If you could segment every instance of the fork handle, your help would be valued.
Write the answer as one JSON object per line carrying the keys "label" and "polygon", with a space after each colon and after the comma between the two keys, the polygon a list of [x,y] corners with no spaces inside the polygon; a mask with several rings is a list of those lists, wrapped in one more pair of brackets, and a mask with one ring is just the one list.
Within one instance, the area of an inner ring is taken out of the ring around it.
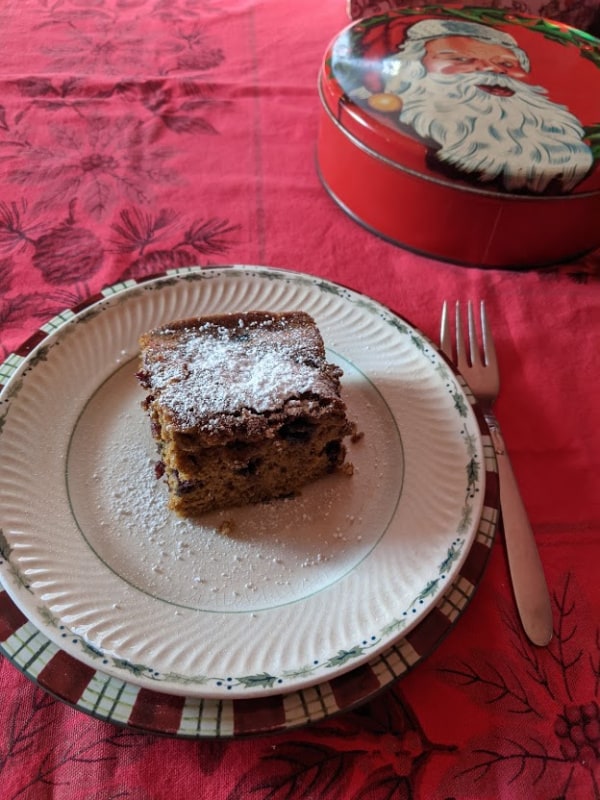
{"label": "fork handle", "polygon": [[516,604],[525,633],[533,644],[540,646],[546,646],[552,638],[553,628],[551,603],[543,568],[531,526],[518,487],[498,423],[493,415],[486,416],[497,459],[499,478],[500,500],[506,550]]}

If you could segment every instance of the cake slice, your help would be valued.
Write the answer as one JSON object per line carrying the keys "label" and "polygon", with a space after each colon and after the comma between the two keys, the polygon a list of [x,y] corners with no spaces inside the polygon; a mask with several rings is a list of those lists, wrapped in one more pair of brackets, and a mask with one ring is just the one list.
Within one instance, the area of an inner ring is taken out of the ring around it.
{"label": "cake slice", "polygon": [[150,417],[152,434],[160,452],[159,474],[165,474],[169,492],[169,507],[184,516],[195,516],[208,511],[293,495],[304,485],[344,465],[346,452],[343,439],[354,432],[340,394],[341,368],[327,362],[323,340],[313,318],[303,312],[270,313],[255,311],[241,313],[179,320],[141,335],[141,366],[137,376],[148,397],[142,402]]}

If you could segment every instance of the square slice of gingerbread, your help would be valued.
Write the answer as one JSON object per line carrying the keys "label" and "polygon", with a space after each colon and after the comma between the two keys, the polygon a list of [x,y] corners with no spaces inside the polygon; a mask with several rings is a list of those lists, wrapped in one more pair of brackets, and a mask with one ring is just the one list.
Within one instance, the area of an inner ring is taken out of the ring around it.
{"label": "square slice of gingerbread", "polygon": [[340,468],[348,469],[344,439],[355,432],[341,396],[341,368],[327,361],[323,340],[314,320],[307,313],[295,311],[276,313],[255,311],[240,313],[178,320],[141,335],[141,363],[138,379],[147,393],[143,406],[150,416],[152,432],[159,448],[160,470],[167,479],[170,508],[184,516],[196,516],[205,512],[293,495],[304,485]]}

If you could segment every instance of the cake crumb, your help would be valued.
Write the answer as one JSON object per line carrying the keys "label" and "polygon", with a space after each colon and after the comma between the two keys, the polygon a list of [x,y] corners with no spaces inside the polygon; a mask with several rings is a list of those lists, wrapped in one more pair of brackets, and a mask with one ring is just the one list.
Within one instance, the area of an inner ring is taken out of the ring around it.
{"label": "cake crumb", "polygon": [[354,425],[354,430],[350,438],[352,443],[356,443],[363,439],[365,435],[363,431],[359,431]]}

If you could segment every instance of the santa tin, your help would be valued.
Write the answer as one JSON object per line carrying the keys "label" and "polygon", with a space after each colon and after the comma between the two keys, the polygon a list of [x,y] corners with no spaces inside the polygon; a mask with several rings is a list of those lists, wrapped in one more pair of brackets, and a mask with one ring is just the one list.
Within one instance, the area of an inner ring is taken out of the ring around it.
{"label": "santa tin", "polygon": [[495,9],[446,7],[392,11],[355,22],[334,39],[325,56],[318,83],[322,105],[317,155],[320,178],[331,196],[346,212],[369,229],[398,244],[433,257],[471,265],[524,268],[561,262],[600,246],[600,40],[560,23]]}

